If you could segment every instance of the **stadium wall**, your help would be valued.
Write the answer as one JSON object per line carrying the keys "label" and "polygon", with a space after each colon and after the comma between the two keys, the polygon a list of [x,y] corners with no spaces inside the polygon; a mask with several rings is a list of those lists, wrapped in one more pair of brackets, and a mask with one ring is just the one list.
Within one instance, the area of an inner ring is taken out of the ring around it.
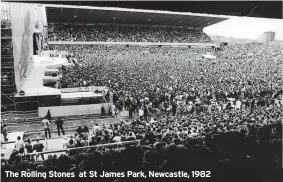
{"label": "stadium wall", "polygon": [[32,56],[33,58],[33,34],[35,27],[35,11],[34,4],[22,3],[11,3],[11,22],[12,30],[13,52],[14,60],[15,76],[15,80],[17,92],[20,91],[26,77],[30,70],[32,69],[33,63]]}

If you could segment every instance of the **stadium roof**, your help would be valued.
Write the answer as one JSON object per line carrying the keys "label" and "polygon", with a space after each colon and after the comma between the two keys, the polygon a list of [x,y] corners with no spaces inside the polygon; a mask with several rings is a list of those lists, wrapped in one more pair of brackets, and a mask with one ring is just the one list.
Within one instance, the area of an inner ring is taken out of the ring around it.
{"label": "stadium roof", "polygon": [[179,12],[165,11],[149,10],[133,9],[124,8],[102,7],[84,6],[62,5],[54,5],[48,4],[46,6],[47,16],[48,22],[63,22],[70,23],[68,22],[89,23],[89,24],[96,23],[107,23],[130,24],[155,25],[163,26],[161,25],[174,26],[180,26],[196,28],[203,28],[207,26],[221,22],[230,18],[228,16],[224,16],[204,14],[192,13]]}

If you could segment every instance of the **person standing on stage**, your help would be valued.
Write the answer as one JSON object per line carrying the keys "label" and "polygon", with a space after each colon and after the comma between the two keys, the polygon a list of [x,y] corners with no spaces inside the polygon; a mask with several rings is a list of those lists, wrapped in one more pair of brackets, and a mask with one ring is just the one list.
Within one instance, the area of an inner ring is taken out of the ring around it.
{"label": "person standing on stage", "polygon": [[65,133],[63,129],[63,126],[64,122],[59,116],[58,118],[55,122],[56,126],[57,124],[58,135],[60,138],[60,129],[62,132],[64,136],[65,134]]}
{"label": "person standing on stage", "polygon": [[47,116],[44,117],[46,118],[42,120],[42,124],[44,128],[45,134],[46,139],[47,137],[47,131],[49,135],[49,138],[51,138],[50,127],[49,129],[50,124],[49,119],[48,121]]}

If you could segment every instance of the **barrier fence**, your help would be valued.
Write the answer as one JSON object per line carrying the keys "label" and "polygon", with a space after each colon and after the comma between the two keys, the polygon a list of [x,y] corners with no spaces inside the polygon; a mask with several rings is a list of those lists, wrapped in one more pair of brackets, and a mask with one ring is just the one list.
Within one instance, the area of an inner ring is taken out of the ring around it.
{"label": "barrier fence", "polygon": [[103,144],[90,146],[82,147],[71,148],[58,150],[52,150],[48,151],[40,152],[33,153],[34,155],[45,154],[53,153],[66,152],[73,150],[82,150],[92,148],[110,147],[119,147],[119,145],[135,144],[138,145],[140,144],[140,140],[135,140],[131,141],[127,141],[114,143]]}
{"label": "barrier fence", "polygon": [[[35,129],[36,122],[40,120],[40,119],[38,116],[38,111],[10,111],[6,112],[1,112],[1,124],[5,124],[8,126],[13,128],[13,130],[20,131],[22,130],[20,128],[25,124],[29,125],[29,128],[32,127]],[[16,128],[18,129],[15,129]]]}
{"label": "barrier fence", "polygon": [[32,119],[36,117],[38,117],[38,111],[36,110],[32,110],[34,111],[13,111],[1,112],[1,121],[7,121],[5,122],[9,121],[12,122],[10,121],[15,121],[21,119],[21,120],[25,119],[27,120]]}
{"label": "barrier fence", "polygon": [[68,153],[72,150],[80,150],[82,151],[93,148],[99,148],[112,147],[116,147],[118,148],[120,146],[127,145],[131,144],[140,145],[140,140],[131,140],[133,141],[128,141],[113,143],[103,144],[95,145],[91,146],[81,147],[70,148],[66,149],[52,150],[41,152],[28,153],[20,154],[22,156],[29,155],[34,157],[35,155],[37,158],[41,155],[48,154],[55,154],[64,152]]}
{"label": "barrier fence", "polygon": [[[8,111],[6,112],[1,112],[1,122],[4,124],[11,124],[28,123],[34,123],[34,121],[41,122],[41,120],[44,118],[38,116],[38,111]],[[90,109],[84,109],[78,108],[76,112],[74,112],[74,115],[68,116],[62,116],[61,118],[70,120],[83,119],[93,118],[93,116],[98,116],[96,117],[102,118],[109,117],[107,114],[107,109],[106,112],[106,116],[99,116],[99,114],[91,114]]]}
{"label": "barrier fence", "polygon": [[[8,133],[12,132],[21,131],[26,132],[24,133],[38,132],[42,132],[43,130],[42,125],[41,123],[43,119],[42,117],[38,117],[38,111],[33,112],[33,111],[11,111],[7,112],[2,112],[1,115],[1,124],[6,124],[8,129]],[[75,112],[74,115],[61,117],[61,118],[65,123],[64,129],[70,130],[74,128],[76,128],[80,125],[89,123],[91,119],[95,120],[96,119],[113,119],[114,117],[107,114],[107,112],[105,116],[101,116],[100,114],[95,114],[85,113],[85,115],[83,115],[79,112]],[[56,117],[52,117],[52,121],[50,127],[51,131],[57,131],[56,124],[55,126],[54,121],[58,118]],[[74,123],[76,123],[75,127]]]}

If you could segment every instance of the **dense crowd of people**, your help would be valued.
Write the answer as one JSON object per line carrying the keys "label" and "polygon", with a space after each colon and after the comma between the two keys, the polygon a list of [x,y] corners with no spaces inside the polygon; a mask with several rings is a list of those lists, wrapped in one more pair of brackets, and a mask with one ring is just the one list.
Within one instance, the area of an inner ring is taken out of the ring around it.
{"label": "dense crowd of people", "polygon": [[[76,55],[80,65],[67,69],[63,69],[61,82],[63,87],[74,86],[83,86],[96,85],[109,87],[112,92],[107,94],[112,95],[115,105],[112,114],[118,113],[126,109],[129,113],[129,119],[133,119],[133,115],[139,116],[140,120],[133,122],[129,130],[124,132],[112,126],[111,130],[122,138],[133,134],[139,139],[144,139],[146,134],[154,136],[150,141],[156,142],[156,136],[161,136],[168,131],[174,133],[177,139],[185,139],[195,137],[205,138],[216,133],[239,132],[247,135],[251,129],[277,124],[281,127],[282,111],[282,71],[279,67],[282,63],[282,54],[279,46],[273,45],[264,45],[253,43],[253,44],[229,46],[222,51],[215,53],[217,58],[213,61],[201,58],[209,50],[197,49],[162,47],[154,47],[90,46],[74,46],[59,47]],[[278,137],[275,141],[280,143],[281,139],[280,129],[276,131]],[[176,117],[170,123],[170,116]],[[140,133],[144,137],[138,137]]]}
{"label": "dense crowd of people", "polygon": [[[264,169],[264,173],[252,173],[248,172],[246,176],[240,176],[240,171],[237,172],[238,176],[226,178],[224,171],[218,171],[217,179],[215,173],[212,179],[220,181],[224,177],[223,181],[247,181],[261,179],[272,174],[267,168],[281,168],[282,142],[282,125],[278,124],[257,128],[256,126],[237,132],[232,129],[236,126],[231,125],[231,131],[225,133],[214,131],[214,134],[209,134],[204,137],[194,137],[190,136],[190,123],[194,124],[194,122],[181,121],[174,125],[175,121],[168,120],[164,122],[156,122],[154,126],[150,126],[142,122],[138,121],[131,123],[124,122],[116,124],[99,126],[95,124],[93,132],[83,128],[78,128],[76,134],[68,140],[65,138],[64,148],[70,149],[68,153],[59,155],[55,154],[49,154],[46,160],[41,154],[42,161],[37,161],[29,155],[21,156],[16,148],[8,161],[2,160],[2,171],[29,171],[46,172],[51,171],[75,173],[77,177],[79,172],[88,171],[96,171],[100,174],[104,171],[126,172],[127,171],[152,171],[161,172],[188,171],[191,169],[202,169],[217,168],[221,170],[235,168],[245,168],[245,170],[253,168],[260,168]],[[112,178],[95,178],[99,181],[186,181],[186,178],[155,178],[151,179],[121,178],[114,177]],[[41,152],[44,147],[41,142],[37,141],[32,147],[29,140],[25,145],[26,150]],[[100,147],[96,144],[104,144],[108,142],[118,142],[116,147]],[[132,145],[124,145],[118,141],[128,141],[139,139],[141,141]],[[88,145],[86,136],[90,131],[95,133]],[[86,149],[75,149],[86,145],[98,147]],[[34,181],[29,178],[21,181]],[[24,146],[23,142],[18,142],[21,147]],[[222,123],[215,126],[221,128]],[[93,180],[93,178],[88,179],[84,177],[84,180]]]}
{"label": "dense crowd of people", "polygon": [[201,30],[176,27],[167,27],[145,26],[135,26],[125,25],[105,24],[87,25],[73,24],[49,24],[49,33],[48,35],[49,41],[90,41],[113,42],[163,42],[202,43],[212,43],[211,39]]}
{"label": "dense crowd of people", "polygon": [[[85,150],[72,150],[67,154],[49,156],[48,159],[38,164],[21,160],[9,160],[2,168],[6,170],[16,170],[10,164],[23,166],[20,170],[31,169],[41,171],[55,170],[76,172],[93,170],[116,171],[150,171],[187,171],[192,168],[274,168],[282,166],[282,88],[282,53],[279,46],[273,45],[263,45],[256,43],[241,45],[229,45],[223,51],[215,52],[216,60],[210,60],[202,58],[202,54],[207,54],[208,50],[202,49],[192,49],[181,47],[104,46],[79,45],[51,46],[51,49],[64,50],[74,55],[79,63],[73,67],[60,69],[61,88],[88,86],[106,86],[111,90],[106,94],[106,98],[113,98],[113,110],[108,112],[113,115],[126,110],[129,114],[129,120],[106,125],[94,125],[92,130],[85,128],[78,128],[75,136],[66,141],[65,148],[69,148],[118,142],[118,147],[96,147]],[[254,180],[259,176],[264,174],[250,174],[251,179],[246,177],[242,179],[236,178],[228,181]],[[139,140],[138,144],[131,146],[124,145],[119,142]],[[125,181],[130,180],[125,178],[104,179],[100,181]],[[134,179],[138,181],[147,181],[150,179]],[[181,178],[173,180],[186,181]],[[165,181],[170,179],[159,179]]]}

